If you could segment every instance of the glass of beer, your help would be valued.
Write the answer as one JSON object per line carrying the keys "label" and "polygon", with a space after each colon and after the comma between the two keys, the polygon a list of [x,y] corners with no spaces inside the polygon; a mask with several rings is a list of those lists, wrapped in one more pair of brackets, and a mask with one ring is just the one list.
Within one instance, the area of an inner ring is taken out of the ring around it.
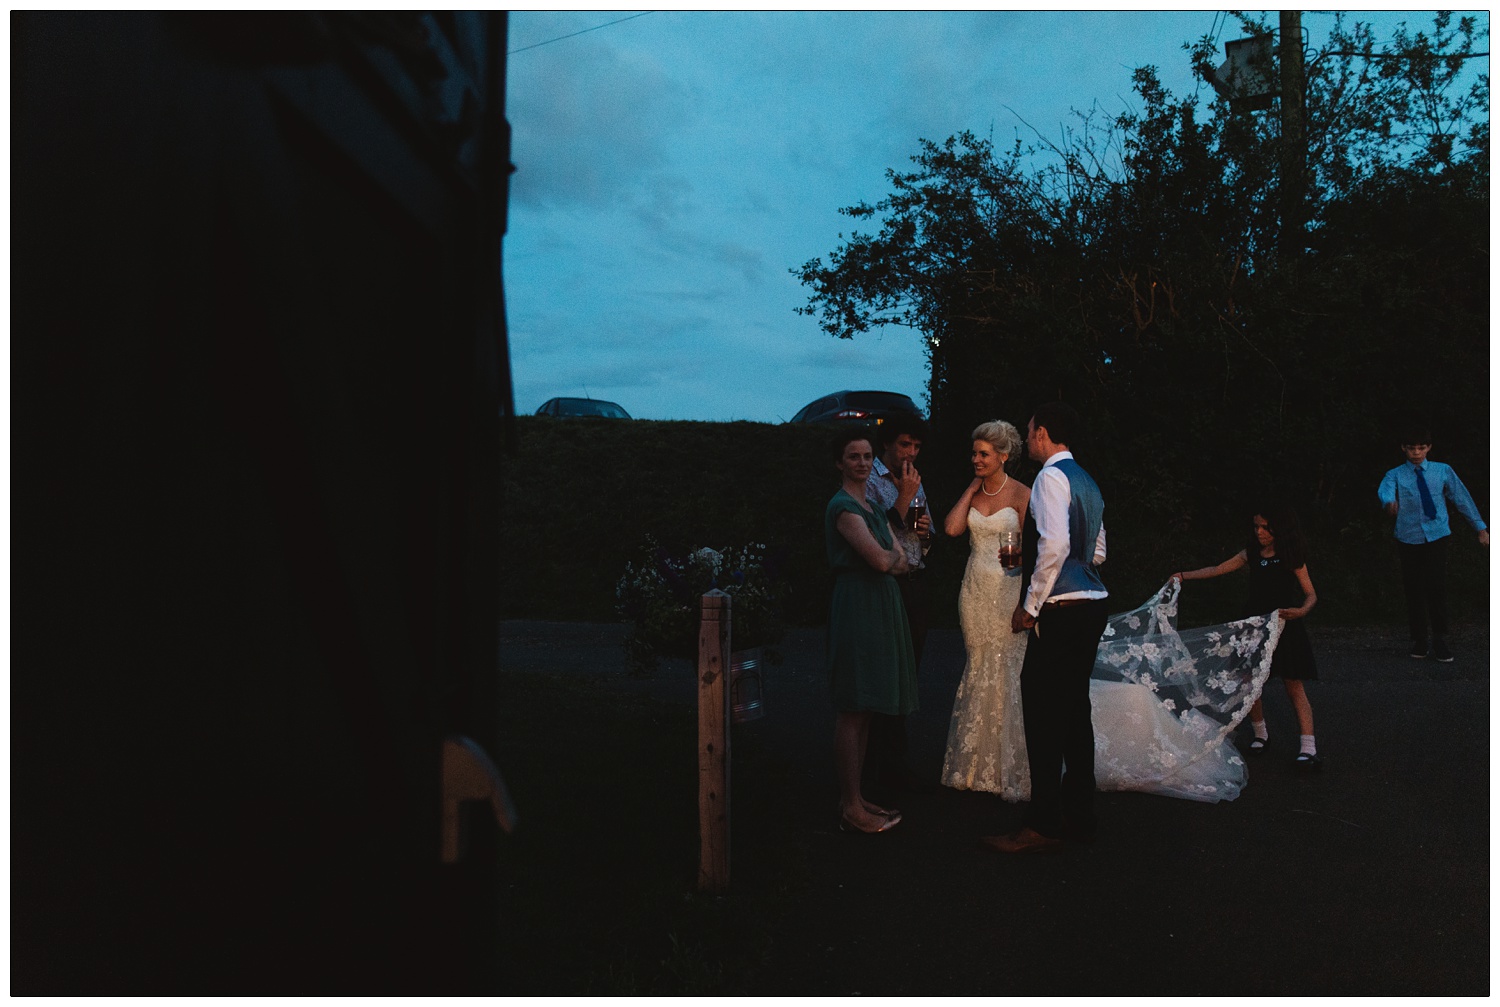
{"label": "glass of beer", "polygon": [[[916,524],[926,512],[926,508],[925,501],[917,500],[913,500],[909,506],[906,518],[907,527],[914,532],[917,531]],[[918,533],[921,538],[926,538],[926,534]]]}
{"label": "glass of beer", "polygon": [[1008,572],[1018,570],[1021,565],[1021,533],[1017,531],[1007,531],[1000,533],[1000,542],[999,557],[1002,568]]}

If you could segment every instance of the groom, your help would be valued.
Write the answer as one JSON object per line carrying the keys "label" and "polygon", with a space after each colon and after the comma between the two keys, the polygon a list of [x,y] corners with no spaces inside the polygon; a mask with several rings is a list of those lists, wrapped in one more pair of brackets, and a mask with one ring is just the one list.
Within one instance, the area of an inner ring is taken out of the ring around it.
{"label": "groom", "polygon": [[1092,841],[1096,826],[1092,807],[1094,787],[1094,741],[1088,685],[1099,641],[1107,620],[1107,592],[1097,570],[1106,555],[1102,497],[1094,481],[1074,459],[1069,447],[1078,434],[1082,423],[1075,410],[1061,402],[1038,407],[1027,427],[1027,445],[1030,458],[1044,463],[1033,485],[1023,536],[1023,594],[1012,618],[1013,632],[1030,632],[1020,680],[1032,795],[1025,827],[1011,834],[984,837],[983,843],[1002,853],[1043,853],[1061,850],[1064,840]]}

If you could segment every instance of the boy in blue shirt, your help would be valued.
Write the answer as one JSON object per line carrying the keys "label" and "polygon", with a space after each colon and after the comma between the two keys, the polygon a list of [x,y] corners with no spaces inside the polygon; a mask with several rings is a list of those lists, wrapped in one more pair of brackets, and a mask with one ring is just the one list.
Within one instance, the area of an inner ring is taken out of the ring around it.
{"label": "boy in blue shirt", "polygon": [[1445,586],[1446,550],[1450,532],[1447,507],[1449,501],[1477,531],[1480,545],[1488,546],[1488,531],[1467,489],[1450,466],[1427,459],[1432,444],[1429,430],[1419,427],[1409,432],[1401,446],[1408,462],[1387,472],[1379,485],[1378,496],[1386,512],[1395,517],[1395,536],[1399,544],[1403,584],[1407,601],[1412,644],[1409,656],[1420,659],[1428,656],[1428,628],[1430,615],[1432,657],[1441,663],[1454,660],[1444,638],[1448,630]]}

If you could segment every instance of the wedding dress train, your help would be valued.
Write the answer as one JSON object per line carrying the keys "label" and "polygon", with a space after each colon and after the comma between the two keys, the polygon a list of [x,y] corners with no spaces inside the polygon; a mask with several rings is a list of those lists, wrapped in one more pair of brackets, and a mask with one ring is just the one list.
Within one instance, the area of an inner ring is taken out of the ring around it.
{"label": "wedding dress train", "polygon": [[1247,768],[1231,737],[1258,697],[1269,674],[1272,657],[1284,623],[1276,613],[1186,631],[1176,628],[1180,582],[1168,582],[1142,606],[1110,617],[1100,643],[1091,680],[1097,790],[1139,791],[1206,802],[1235,799],[1247,781]]}
{"label": "wedding dress train", "polygon": [[[1096,787],[1103,791],[1137,791],[1206,802],[1235,799],[1247,781],[1247,767],[1230,737],[1261,693],[1283,623],[1275,613],[1183,632],[1176,627],[1180,583],[1169,582],[1137,609],[1111,616],[1101,639],[1090,686],[1095,742]],[[1013,803],[1029,799],[1030,785],[1019,680],[1028,634],[1012,633],[1009,621],[1020,596],[1020,576],[1004,571],[998,562],[999,533],[1020,529],[1019,514],[1010,507],[988,516],[970,509],[971,553],[960,592],[959,611],[968,660],[954,702],[940,782],[948,787],[992,792]]]}

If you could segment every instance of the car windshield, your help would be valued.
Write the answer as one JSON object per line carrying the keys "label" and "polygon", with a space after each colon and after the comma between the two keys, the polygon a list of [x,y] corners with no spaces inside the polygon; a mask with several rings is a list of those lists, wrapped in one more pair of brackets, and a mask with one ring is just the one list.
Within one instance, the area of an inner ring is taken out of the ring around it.
{"label": "car windshield", "polygon": [[629,419],[628,414],[617,404],[605,401],[586,399],[564,399],[559,402],[558,414],[566,416],[590,416],[610,418]]}
{"label": "car windshield", "polygon": [[847,407],[862,409],[902,410],[917,413],[918,409],[913,401],[907,396],[897,393],[874,391],[863,391],[861,392],[851,392],[846,396],[845,403]]}

